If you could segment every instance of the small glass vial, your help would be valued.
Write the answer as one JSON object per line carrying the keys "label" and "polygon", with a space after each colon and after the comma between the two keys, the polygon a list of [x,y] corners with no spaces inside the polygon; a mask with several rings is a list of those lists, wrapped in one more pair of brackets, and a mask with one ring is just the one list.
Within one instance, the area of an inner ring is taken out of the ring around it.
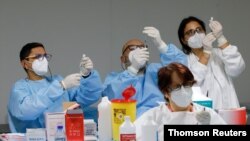
{"label": "small glass vial", "polygon": [[66,141],[65,134],[63,128],[63,126],[62,125],[58,125],[57,128],[55,135],[55,141]]}

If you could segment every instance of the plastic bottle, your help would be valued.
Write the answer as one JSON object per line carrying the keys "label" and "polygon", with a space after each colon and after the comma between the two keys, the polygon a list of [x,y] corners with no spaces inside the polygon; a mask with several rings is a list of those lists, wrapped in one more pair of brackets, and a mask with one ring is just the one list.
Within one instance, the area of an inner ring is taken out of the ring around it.
{"label": "plastic bottle", "polygon": [[62,125],[58,125],[57,128],[55,136],[55,141],[66,141],[65,134],[63,128],[63,126]]}
{"label": "plastic bottle", "polygon": [[158,139],[158,133],[157,131],[158,127],[156,123],[150,115],[146,120],[146,122],[141,126],[142,136],[142,141],[157,141]]}
{"label": "plastic bottle", "polygon": [[135,125],[131,122],[130,117],[131,116],[125,116],[125,120],[121,125],[119,129],[120,139],[120,141],[136,141],[136,129]]}
{"label": "plastic bottle", "polygon": [[108,99],[108,97],[103,97],[101,101],[98,105],[98,135],[99,141],[112,141],[112,131],[111,114],[111,103]]}

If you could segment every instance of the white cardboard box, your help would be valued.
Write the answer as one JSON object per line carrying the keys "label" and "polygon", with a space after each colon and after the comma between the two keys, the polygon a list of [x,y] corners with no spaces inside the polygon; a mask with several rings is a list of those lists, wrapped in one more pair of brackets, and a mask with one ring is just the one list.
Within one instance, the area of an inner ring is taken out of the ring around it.
{"label": "white cardboard box", "polygon": [[46,128],[47,136],[47,140],[50,141],[54,141],[55,133],[56,133],[57,125],[63,125],[64,129],[65,132],[65,113],[61,112],[56,112],[58,113],[46,113],[45,116]]}
{"label": "white cardboard box", "polygon": [[26,141],[46,141],[47,137],[46,139],[46,130],[43,128],[30,128],[26,129]]}

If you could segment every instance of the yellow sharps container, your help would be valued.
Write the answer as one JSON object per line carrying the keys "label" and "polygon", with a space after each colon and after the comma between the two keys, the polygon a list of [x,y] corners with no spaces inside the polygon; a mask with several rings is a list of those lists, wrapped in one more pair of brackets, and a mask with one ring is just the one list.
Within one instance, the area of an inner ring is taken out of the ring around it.
{"label": "yellow sharps container", "polygon": [[130,116],[131,121],[134,122],[136,118],[136,100],[130,99],[135,93],[136,92],[134,87],[131,84],[131,86],[125,89],[122,94],[124,98],[125,99],[115,99],[111,100],[112,114],[112,125],[113,137],[113,141],[119,141],[119,129],[120,125],[124,122],[124,118],[126,115]]}

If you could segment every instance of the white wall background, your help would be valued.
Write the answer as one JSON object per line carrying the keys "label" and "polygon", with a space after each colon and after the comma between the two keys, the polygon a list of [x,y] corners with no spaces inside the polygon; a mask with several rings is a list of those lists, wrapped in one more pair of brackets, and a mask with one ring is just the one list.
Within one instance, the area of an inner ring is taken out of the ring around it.
{"label": "white wall background", "polygon": [[[250,98],[249,93],[250,88],[249,69],[249,58],[250,47],[249,43],[250,23],[250,0],[150,0],[0,0],[0,124],[7,123],[6,108],[11,87],[17,79],[27,77],[19,62],[19,51],[24,44],[35,41],[43,43],[49,53],[54,54],[50,64],[53,73],[65,76],[79,71],[78,65],[83,52],[93,60],[95,68],[100,72],[103,81],[108,72],[114,70],[121,71],[119,56],[120,58],[122,45],[129,39],[137,37],[144,40],[145,37],[141,34],[143,27],[148,25],[157,27],[160,31],[165,42],[169,43],[171,42],[179,46],[177,31],[180,22],[183,18],[191,15],[199,17],[207,23],[211,16],[222,23],[224,30],[224,34],[231,43],[237,45],[245,60],[247,68],[244,73],[234,80],[239,99],[242,104],[250,104]],[[150,49],[150,61],[154,62],[158,61],[158,50],[152,47]]]}

